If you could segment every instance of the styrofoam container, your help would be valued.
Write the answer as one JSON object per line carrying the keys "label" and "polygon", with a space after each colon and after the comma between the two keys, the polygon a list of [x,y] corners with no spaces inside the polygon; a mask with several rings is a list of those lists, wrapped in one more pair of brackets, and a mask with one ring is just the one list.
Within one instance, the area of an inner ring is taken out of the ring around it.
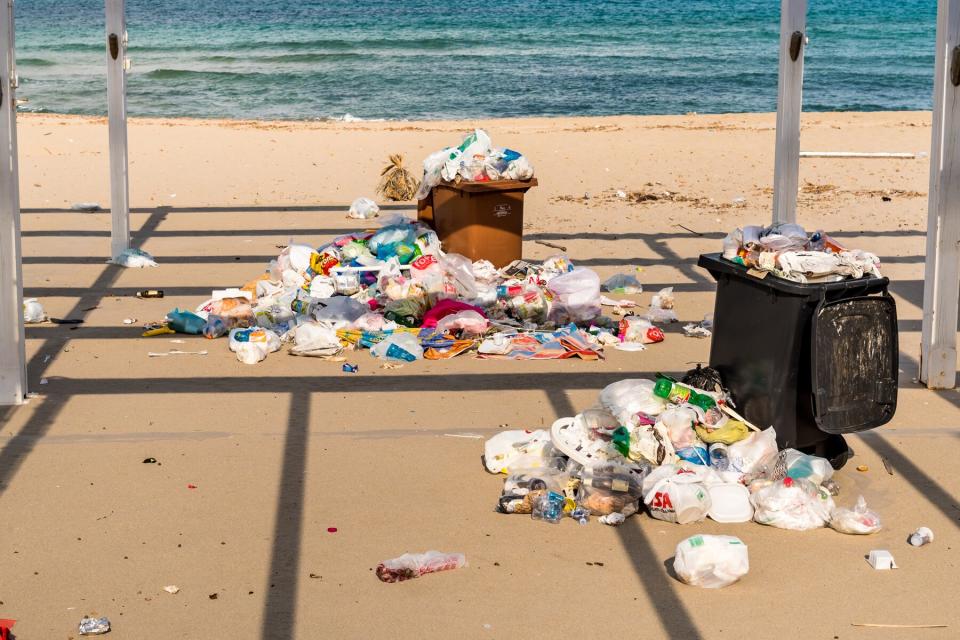
{"label": "styrofoam container", "polygon": [[712,504],[707,516],[716,521],[723,523],[733,523],[746,522],[752,520],[754,512],[750,499],[750,492],[746,487],[738,483],[725,482],[709,486],[708,490]]}

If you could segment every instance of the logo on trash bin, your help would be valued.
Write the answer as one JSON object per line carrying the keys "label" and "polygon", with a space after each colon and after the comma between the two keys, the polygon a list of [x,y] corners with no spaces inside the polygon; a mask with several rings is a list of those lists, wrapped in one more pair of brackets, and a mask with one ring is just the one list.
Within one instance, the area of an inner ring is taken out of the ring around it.
{"label": "logo on trash bin", "polygon": [[494,216],[500,218],[510,215],[512,212],[512,208],[510,204],[504,204],[498,204],[494,206],[493,213]]}

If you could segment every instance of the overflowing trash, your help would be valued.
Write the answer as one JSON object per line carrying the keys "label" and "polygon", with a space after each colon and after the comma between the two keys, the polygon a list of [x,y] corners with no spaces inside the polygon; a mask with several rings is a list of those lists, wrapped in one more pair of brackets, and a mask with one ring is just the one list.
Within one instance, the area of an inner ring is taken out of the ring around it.
{"label": "overflowing trash", "polygon": [[[177,308],[167,314],[164,325],[150,327],[143,335],[158,335],[169,331],[215,338],[229,336],[230,349],[242,363],[255,364],[288,343],[290,354],[325,358],[342,357],[343,352],[369,349],[372,356],[386,362],[401,363],[452,358],[469,352],[482,359],[601,359],[606,345],[638,349],[664,340],[664,334],[649,315],[626,314],[618,319],[602,315],[600,278],[590,269],[576,266],[566,255],[556,254],[538,265],[518,260],[499,270],[485,260],[472,261],[459,254],[442,252],[436,233],[424,224],[399,217],[385,221],[379,229],[344,235],[318,248],[298,243],[288,244],[262,275],[239,288],[218,291],[192,311]],[[669,289],[656,295],[656,311],[673,316],[673,297]],[[620,301],[626,308],[632,301]]]}
{"label": "overflowing trash", "polygon": [[[710,519],[724,523],[755,522],[770,526],[801,531],[829,526],[841,533],[868,534],[881,530],[880,516],[868,509],[862,496],[852,509],[836,507],[833,497],[839,492],[829,460],[790,448],[778,451],[775,428],[761,430],[741,419],[716,370],[697,366],[678,381],[660,374],[656,379],[624,379],[603,388],[596,404],[573,417],[557,420],[548,430],[500,432],[486,441],[483,460],[488,472],[506,475],[496,510],[502,513],[530,515],[534,519],[557,524],[567,517],[585,525],[593,515],[602,523],[616,525],[643,509],[654,519],[684,525]],[[694,564],[690,575],[702,573]],[[742,567],[746,570],[745,546]],[[732,568],[725,575],[736,575]]]}
{"label": "overflowing trash", "polygon": [[459,146],[446,148],[430,154],[423,162],[424,174],[415,198],[419,200],[425,199],[433,188],[443,182],[454,182],[460,180],[479,182],[502,180],[528,180],[534,177],[534,169],[525,156],[518,152],[505,148],[494,148],[488,134],[483,129],[478,129],[466,136]]}
{"label": "overflowing trash", "polygon": [[823,231],[808,234],[801,225],[790,223],[779,223],[767,227],[747,226],[735,229],[723,239],[723,258],[753,269],[768,272],[785,279],[806,284],[833,282],[850,278],[881,277],[879,269],[880,261],[876,255],[862,250],[849,250]]}
{"label": "overflowing trash", "polygon": [[468,565],[465,556],[459,553],[445,553],[437,551],[428,551],[420,554],[405,554],[399,557],[381,562],[376,569],[376,575],[382,582],[393,583],[417,578],[423,575],[462,568]]}

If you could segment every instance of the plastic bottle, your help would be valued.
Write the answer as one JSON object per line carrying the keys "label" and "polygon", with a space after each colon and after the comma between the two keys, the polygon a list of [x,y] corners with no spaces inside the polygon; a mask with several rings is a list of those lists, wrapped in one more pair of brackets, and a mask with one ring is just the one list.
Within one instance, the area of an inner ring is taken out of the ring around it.
{"label": "plastic bottle", "polygon": [[659,397],[666,399],[675,404],[681,404],[688,403],[701,408],[707,411],[716,406],[716,401],[709,395],[699,393],[688,387],[661,376],[662,377],[658,377],[654,389],[654,394]]}
{"label": "plastic bottle", "polygon": [[141,290],[136,293],[136,297],[144,299],[149,298],[163,298],[164,294],[163,290]]}
{"label": "plastic bottle", "polygon": [[711,466],[718,471],[725,471],[729,469],[730,462],[727,444],[719,443],[715,443],[709,447],[709,457]]}
{"label": "plastic bottle", "polygon": [[563,517],[563,496],[555,492],[550,491],[536,499],[532,507],[531,518],[537,520],[542,520],[555,524],[560,522]]}

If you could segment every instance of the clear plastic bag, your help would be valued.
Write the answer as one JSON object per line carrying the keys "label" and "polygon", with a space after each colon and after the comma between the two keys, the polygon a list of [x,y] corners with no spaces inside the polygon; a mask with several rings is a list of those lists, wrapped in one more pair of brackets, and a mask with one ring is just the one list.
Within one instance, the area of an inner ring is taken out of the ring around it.
{"label": "clear plastic bag", "polygon": [[729,446],[728,452],[731,469],[746,474],[753,473],[760,470],[764,462],[778,453],[775,431],[772,426],[760,432],[753,432],[747,437]]}
{"label": "clear plastic bag", "polygon": [[642,284],[633,275],[625,274],[617,274],[607,279],[602,285],[604,290],[609,292],[628,295],[637,294],[642,293]]}
{"label": "clear plastic bag", "polygon": [[428,551],[420,554],[405,554],[399,557],[381,562],[376,569],[376,575],[381,581],[390,583],[403,581],[416,578],[426,574],[457,569],[467,566],[466,557],[460,553],[445,553],[437,551]]}
{"label": "clear plastic bag", "polygon": [[558,324],[565,324],[569,322],[580,323],[589,322],[601,314],[599,278],[595,272],[586,268],[576,268],[572,271],[549,280],[548,287],[555,297],[549,316],[554,321]]}
{"label": "clear plastic bag", "polygon": [[404,331],[390,335],[384,340],[374,345],[370,351],[373,356],[390,361],[403,362],[413,362],[423,358],[423,348],[414,334]]}
{"label": "clear plastic bag", "polygon": [[754,520],[759,523],[781,528],[801,531],[824,527],[830,520],[830,514],[834,505],[831,497],[823,495],[813,483],[802,479],[797,480],[787,477],[781,481],[771,483],[755,491],[751,497],[751,503],[755,506]]}
{"label": "clear plastic bag", "polygon": [[348,218],[359,219],[367,219],[377,217],[380,210],[376,202],[369,198],[361,197],[354,200],[350,206],[348,214]]}
{"label": "clear plastic bag", "polygon": [[829,526],[839,532],[847,534],[865,535],[879,532],[882,528],[880,517],[875,512],[868,510],[864,497],[860,495],[852,509],[837,507],[831,510]]}
{"label": "clear plastic bag", "polygon": [[46,320],[46,315],[44,309],[40,303],[36,298],[28,298],[23,301],[23,322],[27,324],[34,323],[40,323]]}
{"label": "clear plastic bag", "polygon": [[705,588],[721,588],[732,584],[749,572],[748,547],[737,537],[722,535],[703,535],[691,536],[679,543],[676,549],[673,567],[676,574],[684,583]]}
{"label": "clear plastic bag", "polygon": [[618,419],[622,425],[630,425],[634,416],[639,413],[653,416],[662,412],[666,405],[666,401],[653,393],[655,384],[653,380],[643,379],[626,379],[610,384],[602,390],[599,397],[599,403]]}

